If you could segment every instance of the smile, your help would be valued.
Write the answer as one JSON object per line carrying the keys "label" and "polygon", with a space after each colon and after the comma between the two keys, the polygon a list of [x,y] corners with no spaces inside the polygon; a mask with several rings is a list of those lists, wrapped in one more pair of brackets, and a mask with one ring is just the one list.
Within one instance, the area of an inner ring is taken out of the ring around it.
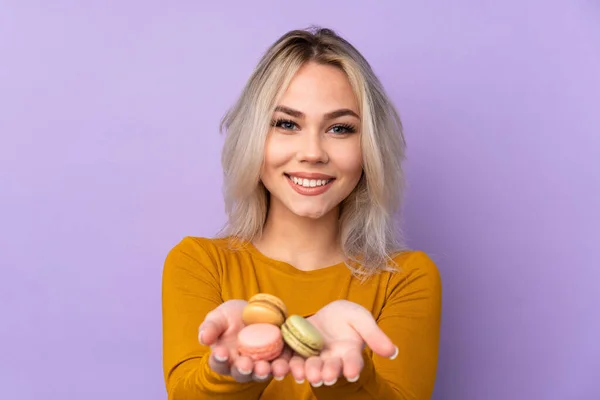
{"label": "smile", "polygon": [[293,176],[288,175],[288,178],[293,181],[296,185],[299,185],[305,187],[312,187],[323,186],[327,184],[333,180],[331,179],[312,179],[300,178]]}
{"label": "smile", "polygon": [[298,193],[304,195],[312,196],[319,195],[326,192],[331,186],[333,181],[336,180],[333,178],[309,179],[286,174],[287,179],[293,189]]}

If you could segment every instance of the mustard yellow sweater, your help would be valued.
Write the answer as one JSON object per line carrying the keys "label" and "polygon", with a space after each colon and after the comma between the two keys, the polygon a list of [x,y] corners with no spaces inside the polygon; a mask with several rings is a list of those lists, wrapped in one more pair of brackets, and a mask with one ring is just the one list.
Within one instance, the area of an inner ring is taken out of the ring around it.
{"label": "mustard yellow sweater", "polygon": [[[429,399],[433,390],[437,367],[441,304],[441,280],[436,266],[425,253],[418,251],[405,252],[395,258],[402,271],[395,273],[382,272],[363,283],[354,278],[343,263],[315,271],[301,271],[286,263],[266,257],[248,242],[243,250],[230,250],[226,239],[213,239],[186,237],[169,252],[165,262],[163,278],[163,351],[164,375],[169,399],[178,400],[225,399],[229,400],[306,399],[332,400],[345,399]],[[380,357],[365,349],[365,366],[357,382],[349,383],[342,377],[332,386],[312,387],[307,381],[298,385],[290,374],[282,381],[238,383],[231,378],[214,373],[208,366],[209,348],[198,343],[198,329],[206,314],[223,302],[232,299],[246,299],[259,292],[273,293],[285,302],[291,314],[309,316],[336,299],[345,299],[360,304],[370,311],[382,329],[399,348],[399,355],[394,361]]]}

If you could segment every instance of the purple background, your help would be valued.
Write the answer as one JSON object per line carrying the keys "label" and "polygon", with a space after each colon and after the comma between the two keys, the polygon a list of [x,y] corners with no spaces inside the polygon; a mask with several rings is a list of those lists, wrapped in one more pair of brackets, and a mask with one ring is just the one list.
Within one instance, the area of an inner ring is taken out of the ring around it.
{"label": "purple background", "polygon": [[263,50],[285,31],[315,23],[335,28],[355,44],[370,61],[402,113],[409,147],[407,202],[405,224],[411,246],[427,251],[439,265],[444,283],[443,333],[435,399],[600,399],[600,323],[598,318],[600,270],[597,255],[600,239],[600,7],[596,1],[383,1],[373,5],[353,1],[254,2],[146,1],[3,1],[0,11],[0,397],[8,399],[166,399],[162,378],[160,291],[162,264],[169,249],[185,235],[212,236],[224,221],[221,191],[219,118],[237,95]]}

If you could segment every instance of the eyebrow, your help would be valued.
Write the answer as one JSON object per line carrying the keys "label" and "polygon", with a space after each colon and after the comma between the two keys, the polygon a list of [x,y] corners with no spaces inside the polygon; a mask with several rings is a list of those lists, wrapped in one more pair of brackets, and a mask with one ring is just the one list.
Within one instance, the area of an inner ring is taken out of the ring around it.
{"label": "eyebrow", "polygon": [[[355,112],[351,110],[346,108],[347,109],[341,109],[330,112],[323,117],[327,120],[338,118],[344,116],[351,116],[361,119]],[[277,106],[274,110],[287,114],[296,118],[304,118],[305,116],[303,112],[284,106]]]}

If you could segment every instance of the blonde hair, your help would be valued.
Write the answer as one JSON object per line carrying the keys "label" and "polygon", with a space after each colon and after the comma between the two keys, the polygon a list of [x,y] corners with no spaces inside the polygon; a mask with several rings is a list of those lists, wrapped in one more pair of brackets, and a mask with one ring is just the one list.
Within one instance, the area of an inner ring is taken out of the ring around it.
{"label": "blonde hair", "polygon": [[394,214],[400,206],[405,184],[401,165],[405,152],[405,143],[401,121],[398,114],[368,62],[350,43],[331,30],[315,27],[304,30],[293,30],[280,37],[265,53],[251,75],[238,100],[226,114],[221,123],[221,132],[227,132],[222,155],[225,208],[229,219],[221,234],[245,241],[251,241],[260,236],[266,219],[269,194],[259,179],[263,158],[264,147],[274,109],[298,69],[308,61],[336,66],[346,73],[359,102],[361,117],[361,144],[363,155],[363,175],[355,189],[341,204],[339,223],[342,247],[347,257],[347,264],[355,275],[367,277],[383,270],[394,270],[391,254],[405,249],[401,240],[401,234],[394,224]]}

